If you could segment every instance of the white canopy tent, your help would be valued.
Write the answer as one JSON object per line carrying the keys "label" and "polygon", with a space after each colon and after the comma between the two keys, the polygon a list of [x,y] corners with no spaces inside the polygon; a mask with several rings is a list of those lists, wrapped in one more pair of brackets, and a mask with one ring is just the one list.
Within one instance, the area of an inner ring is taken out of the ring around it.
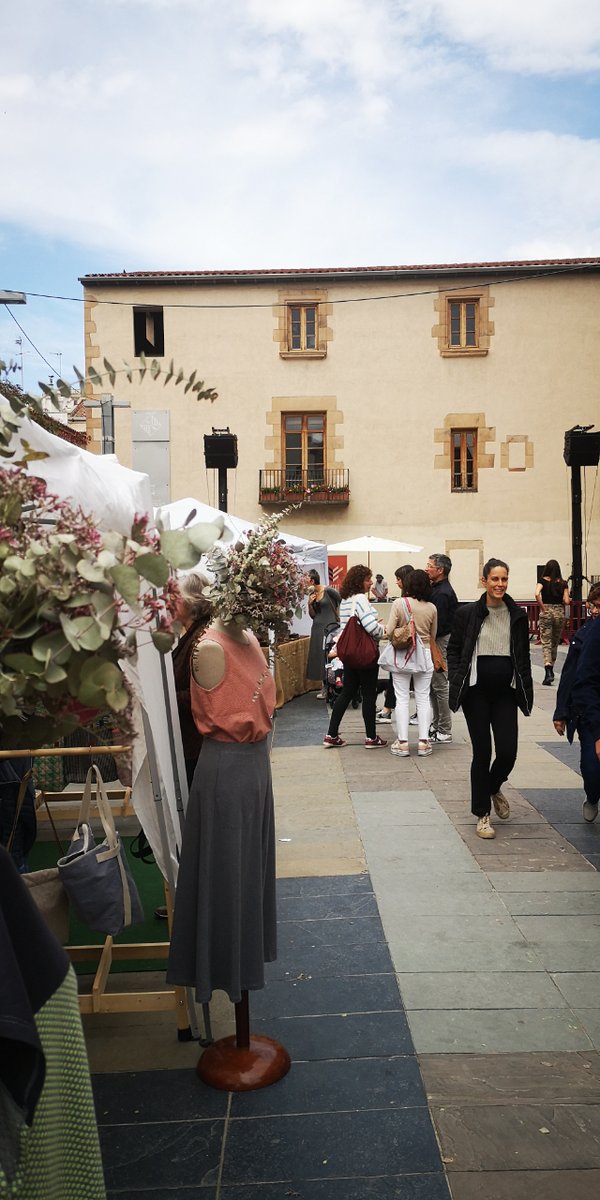
{"label": "white canopy tent", "polygon": [[[170,654],[161,663],[161,657],[148,637],[140,640],[136,665],[127,663],[125,668],[142,708],[149,718],[158,767],[170,863],[166,861],[160,827],[160,820],[150,774],[146,744],[142,731],[142,712],[135,712],[134,719],[137,734],[132,746],[133,806],[147,836],[164,877],[176,875],[177,863],[176,847],[180,840],[177,792],[173,759],[182,765],[178,773],[186,801],[187,790]],[[58,438],[27,417],[18,418],[20,427],[13,440],[18,459],[24,439],[33,449],[45,452],[49,457],[27,463],[28,472],[44,479],[50,491],[63,500],[67,500],[92,516],[99,529],[112,529],[123,534],[129,533],[135,515],[153,512],[149,476],[122,467],[113,455],[96,455]],[[168,728],[166,705],[170,706],[175,745],[174,752]]]}
{"label": "white canopy tent", "polygon": [[394,553],[417,553],[423,550],[423,546],[410,544],[402,541],[369,535],[365,535],[360,537],[339,542],[328,546],[328,550],[337,553],[350,553],[360,555],[367,554],[367,566],[371,567],[371,554]]}
{"label": "white canopy tent", "polygon": [[[28,417],[18,418],[20,427],[13,440],[18,456],[24,439],[35,450],[45,452],[49,457],[28,463],[28,472],[44,479],[52,493],[79,506],[94,517],[99,528],[112,529],[123,534],[129,533],[135,513],[152,513],[152,502],[149,476],[122,467],[114,455],[97,455],[68,442],[49,432]],[[0,405],[8,410],[9,406],[0,399]],[[10,411],[11,419],[17,420]]]}

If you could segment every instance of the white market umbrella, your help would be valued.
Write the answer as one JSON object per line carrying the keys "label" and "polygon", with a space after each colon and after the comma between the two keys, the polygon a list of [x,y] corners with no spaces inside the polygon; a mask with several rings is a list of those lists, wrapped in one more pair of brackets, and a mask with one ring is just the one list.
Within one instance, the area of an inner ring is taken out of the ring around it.
{"label": "white market umbrella", "polygon": [[367,566],[371,567],[371,553],[394,553],[398,552],[417,553],[421,551],[423,547],[396,540],[368,535],[328,545],[328,552],[367,554]]}

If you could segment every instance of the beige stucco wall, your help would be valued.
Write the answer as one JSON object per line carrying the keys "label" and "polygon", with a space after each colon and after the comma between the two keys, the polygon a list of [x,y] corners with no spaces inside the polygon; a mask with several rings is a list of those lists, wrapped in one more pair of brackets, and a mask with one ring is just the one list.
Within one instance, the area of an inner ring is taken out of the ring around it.
{"label": "beige stucco wall", "polygon": [[[368,532],[425,546],[414,565],[423,565],[429,551],[448,551],[456,562],[452,580],[463,599],[476,594],[479,563],[493,554],[509,560],[512,593],[524,597],[534,594],[536,564],[557,556],[566,574],[570,571],[570,473],[563,460],[563,431],[575,424],[600,423],[597,383],[600,373],[600,275],[556,276],[489,285],[490,349],[484,357],[450,359],[440,354],[437,334],[436,288],[456,287],[456,279],[335,283],[325,288],[328,303],[326,357],[294,360],[280,358],[275,309],[282,294],[276,283],[196,286],[101,287],[87,292],[86,325],[88,360],[99,369],[104,355],[114,364],[134,361],[131,305],[164,305],[165,356],[188,373],[194,370],[220,394],[213,404],[184,395],[183,388],[150,381],[130,384],[120,375],[114,394],[137,409],[169,409],[171,425],[171,499],[188,495],[216,504],[216,472],[204,470],[203,434],[227,426],[238,436],[239,467],[229,474],[229,509],[254,521],[263,511],[257,502],[259,468],[277,465],[276,413],[311,408],[328,412],[328,467],[341,466],[350,470],[351,501],[347,507],[306,505],[285,520],[288,529],[329,543]],[[459,423],[476,423],[480,432],[477,494],[451,494],[447,449],[448,428]],[[600,573],[600,486],[591,502],[595,471],[587,469],[588,572]],[[131,410],[116,410],[116,450],[122,463],[131,465]],[[391,581],[394,568],[405,556],[383,556],[371,564]],[[350,297],[368,297],[368,302],[335,304]],[[93,303],[93,297],[121,302],[117,305]]]}

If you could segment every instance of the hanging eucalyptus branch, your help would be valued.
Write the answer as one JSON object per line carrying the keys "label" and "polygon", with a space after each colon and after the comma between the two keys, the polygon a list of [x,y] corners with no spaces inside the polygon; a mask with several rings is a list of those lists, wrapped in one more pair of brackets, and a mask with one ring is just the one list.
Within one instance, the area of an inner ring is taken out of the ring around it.
{"label": "hanging eucalyptus branch", "polygon": [[[184,384],[184,394],[192,393],[197,400],[208,400],[212,404],[219,394],[198,378],[196,369],[189,376],[171,360],[167,367],[156,359],[148,360],[140,353],[139,364],[131,365],[125,362],[122,367],[116,369],[107,359],[103,358],[104,372],[100,372],[92,365],[85,376],[76,366],[72,367],[83,397],[87,383],[98,389],[106,385],[107,380],[114,389],[119,375],[123,375],[132,384],[136,378],[141,384],[147,375],[155,382],[161,379],[164,387],[172,382],[175,387]],[[29,393],[23,392],[13,386],[5,386],[0,390],[15,417],[26,415],[31,409],[43,414],[41,399]],[[0,409],[0,456],[9,459],[14,457],[16,451],[10,447],[13,436],[19,429],[19,423],[6,413],[3,405]],[[53,386],[40,381],[38,386],[56,410],[61,410],[61,401],[68,400],[72,397],[72,386],[60,377]],[[18,463],[23,463],[45,457],[44,453],[34,451],[28,443],[22,440],[24,453]],[[0,360],[0,371],[6,371],[6,364]]]}
{"label": "hanging eucalyptus branch", "polygon": [[185,531],[150,532],[147,515],[136,517],[129,535],[98,531],[92,517],[48,492],[45,482],[19,467],[0,468],[0,739],[3,747],[49,744],[108,709],[114,715],[116,728],[127,738],[131,736],[129,689],[118,661],[134,654],[140,637],[151,638],[159,652],[170,650],[178,627],[174,616],[180,591],[172,570],[192,567],[223,533],[223,517],[213,524],[199,524]]}

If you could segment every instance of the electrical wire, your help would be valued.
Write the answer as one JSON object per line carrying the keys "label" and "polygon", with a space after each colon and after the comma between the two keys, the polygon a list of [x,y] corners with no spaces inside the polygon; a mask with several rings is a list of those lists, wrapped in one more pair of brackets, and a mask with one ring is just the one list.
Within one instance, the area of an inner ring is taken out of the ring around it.
{"label": "electrical wire", "polygon": [[11,310],[8,304],[5,306],[8,313],[19,329],[21,333],[26,339],[36,353],[40,358],[50,369],[54,376],[56,373],[56,368],[51,364],[48,361],[23,328]]}

